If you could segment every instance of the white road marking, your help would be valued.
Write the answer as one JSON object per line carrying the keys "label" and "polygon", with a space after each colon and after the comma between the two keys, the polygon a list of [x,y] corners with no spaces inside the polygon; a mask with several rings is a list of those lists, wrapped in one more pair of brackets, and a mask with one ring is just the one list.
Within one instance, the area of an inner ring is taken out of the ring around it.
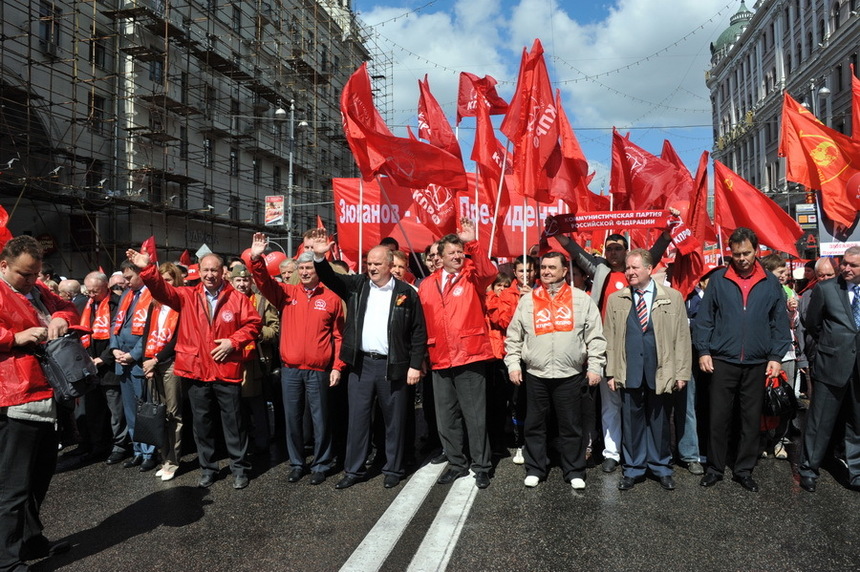
{"label": "white road marking", "polygon": [[407,570],[409,572],[444,571],[456,545],[466,519],[470,511],[478,489],[475,484],[474,473],[457,480],[451,485],[451,490],[447,496],[411,562]]}
{"label": "white road marking", "polygon": [[402,490],[342,567],[340,572],[365,572],[380,569],[423,502],[447,465],[443,463],[438,465],[429,464],[416,471],[404,486]]}

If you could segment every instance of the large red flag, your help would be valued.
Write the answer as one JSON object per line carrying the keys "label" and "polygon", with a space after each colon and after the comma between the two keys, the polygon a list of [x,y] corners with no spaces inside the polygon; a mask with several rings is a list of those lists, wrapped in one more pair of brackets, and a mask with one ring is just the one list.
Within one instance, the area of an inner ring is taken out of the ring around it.
{"label": "large red flag", "polygon": [[344,88],[341,99],[341,109],[345,134],[363,178],[368,181],[381,174],[386,175],[399,185],[414,188],[420,188],[432,184],[453,188],[467,188],[467,181],[462,161],[444,150],[422,142],[394,136],[387,127],[373,104],[366,64],[362,65],[350,78]]}
{"label": "large red flag", "polygon": [[418,123],[419,136],[428,141],[435,146],[445,150],[462,160],[461,150],[456,137],[440,105],[430,91],[428,78],[426,74],[423,82],[419,79]]}
{"label": "large red flag", "polygon": [[0,251],[5,245],[5,243],[9,241],[13,237],[11,233],[7,227],[8,219],[8,214],[6,210],[0,204]]}
{"label": "large red flag", "polygon": [[851,135],[853,139],[860,140],[860,80],[855,74],[854,64],[850,64],[852,83],[852,128]]}
{"label": "large red flag", "polygon": [[756,233],[761,243],[770,247],[799,257],[795,243],[803,233],[797,222],[783,210],[772,200],[730,169],[718,161],[714,161],[715,222],[728,232],[740,227],[750,228]]}
{"label": "large red flag", "polygon": [[684,222],[698,240],[699,245],[693,252],[683,255],[677,252],[671,273],[671,285],[686,297],[694,290],[699,280],[707,271],[707,267],[704,257],[703,244],[706,239],[715,239],[715,235],[707,213],[707,174],[708,152],[704,151],[701,156],[695,179],[694,190]]}
{"label": "large red flag", "polygon": [[498,94],[495,88],[497,81],[492,77],[488,75],[482,78],[467,72],[460,72],[456,124],[458,125],[463,117],[476,116],[478,101],[477,94],[483,95],[483,102],[487,107],[490,115],[503,114],[508,110],[508,104]]}
{"label": "large red flag", "polygon": [[514,174],[518,181],[518,189],[521,194],[534,198],[541,202],[548,202],[552,200],[548,192],[548,180],[543,172],[547,161],[558,143],[558,114],[543,54],[543,50],[540,40],[536,39],[530,53],[524,50],[516,90],[500,129],[514,145]]}
{"label": "large red flag", "polygon": [[692,178],[686,168],[681,169],[674,164],[650,153],[639,147],[613,129],[612,158],[610,181],[611,192],[615,197],[615,209],[620,210],[636,210],[658,208],[664,208],[676,201],[688,201],[692,191]]}
{"label": "large red flag", "polygon": [[557,106],[559,117],[559,130],[561,139],[547,165],[547,174],[550,179],[549,192],[552,197],[564,201],[570,208],[572,213],[588,210],[591,194],[588,188],[589,175],[587,161],[562,106],[559,92],[557,92]]}
{"label": "large red flag", "polygon": [[860,139],[852,139],[818,122],[810,112],[799,105],[786,91],[784,98],[782,117],[782,129],[778,154],[786,158],[786,179],[820,190],[822,207],[828,218],[845,227],[853,225],[860,202],[857,195],[860,188]]}
{"label": "large red flag", "polygon": [[187,267],[191,264],[191,260],[189,251],[186,248],[182,253],[179,258],[179,263],[186,267]]}
{"label": "large red flag", "polygon": [[[490,118],[489,108],[483,104],[483,93],[477,93],[478,106],[476,108],[476,129],[473,148],[470,158],[476,163],[482,184],[478,185],[479,189],[485,189],[488,195],[480,199],[491,205],[490,212],[494,218],[505,212],[510,203],[509,192],[505,184],[505,175],[511,173],[511,165],[510,156],[506,154],[505,149],[497,139]],[[495,206],[498,201],[499,207],[497,213]],[[496,192],[501,194],[496,201]]]}

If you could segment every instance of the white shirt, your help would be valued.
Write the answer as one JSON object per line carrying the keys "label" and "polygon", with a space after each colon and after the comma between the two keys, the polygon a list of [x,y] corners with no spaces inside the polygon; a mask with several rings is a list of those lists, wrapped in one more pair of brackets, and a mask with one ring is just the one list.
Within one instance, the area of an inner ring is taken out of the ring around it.
{"label": "white shirt", "polygon": [[395,284],[394,276],[381,288],[369,280],[370,289],[365,312],[361,338],[361,352],[372,352],[387,355],[389,350],[388,327],[391,302]]}

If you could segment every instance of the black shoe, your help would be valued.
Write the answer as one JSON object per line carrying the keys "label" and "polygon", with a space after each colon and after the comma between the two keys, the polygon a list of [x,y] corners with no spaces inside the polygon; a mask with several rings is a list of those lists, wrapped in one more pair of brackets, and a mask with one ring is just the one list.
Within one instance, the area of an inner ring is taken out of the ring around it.
{"label": "black shoe", "polygon": [[813,477],[800,477],[800,487],[809,492],[815,492],[817,484],[817,479]]}
{"label": "black shoe", "polygon": [[249,479],[246,475],[242,474],[243,475],[236,475],[234,478],[233,489],[240,490],[248,487],[249,483]]}
{"label": "black shoe", "polygon": [[124,451],[120,452],[113,452],[109,455],[105,461],[106,464],[111,465],[117,464],[127,457],[128,453]]}
{"label": "black shoe", "polygon": [[198,487],[203,488],[207,488],[211,487],[214,483],[216,479],[214,474],[206,473],[199,478]]}
{"label": "black shoe", "polygon": [[140,465],[139,470],[141,472],[147,472],[155,468],[158,464],[154,458],[144,459]]}
{"label": "black shoe", "polygon": [[447,462],[447,456],[444,452],[434,457],[430,460],[430,463],[436,465],[441,464]]}
{"label": "black shoe", "polygon": [[667,475],[659,478],[660,485],[666,490],[675,490],[676,485],[674,480],[671,475]]}
{"label": "black shoe", "polygon": [[122,465],[123,468],[130,468],[141,465],[143,462],[143,457],[140,455],[135,455],[135,456],[125,461]]}
{"label": "black shoe", "polygon": [[468,469],[456,469],[450,468],[441,476],[437,480],[437,484],[446,485],[451,483],[455,480],[459,478],[463,477],[469,474]]}
{"label": "black shoe", "polygon": [[617,486],[618,490],[624,491],[632,489],[636,485],[636,480],[632,477],[622,476]]}
{"label": "black shoe", "polygon": [[340,480],[335,486],[335,489],[341,490],[349,488],[361,481],[360,478],[356,476],[347,475]]}
{"label": "black shoe", "polygon": [[321,484],[326,480],[326,476],[325,472],[319,471],[321,472],[314,472],[312,473],[309,481],[311,485],[317,485]]}
{"label": "black shoe", "polygon": [[615,471],[619,464],[617,460],[610,458],[606,458],[603,462],[601,468],[604,473],[611,473]]}
{"label": "black shoe", "polygon": [[40,536],[22,545],[19,551],[19,557],[21,561],[35,560],[57,555],[67,552],[71,549],[71,544],[67,541],[62,540],[52,543],[43,536]]}
{"label": "black shoe", "polygon": [[300,468],[294,468],[289,474],[287,479],[289,483],[295,483],[299,481],[303,477],[305,473],[304,469]]}
{"label": "black shoe", "polygon": [[477,472],[475,476],[476,486],[480,489],[486,489],[490,484],[490,478],[488,472]]}
{"label": "black shoe", "polygon": [[746,489],[751,492],[759,492],[759,486],[754,479],[750,476],[735,476],[733,479]]}
{"label": "black shoe", "polygon": [[384,479],[384,488],[388,489],[393,488],[399,485],[401,478],[395,475],[386,475]]}
{"label": "black shoe", "polygon": [[718,482],[723,480],[723,476],[710,472],[709,472],[704,475],[700,481],[700,485],[704,487],[712,487]]}

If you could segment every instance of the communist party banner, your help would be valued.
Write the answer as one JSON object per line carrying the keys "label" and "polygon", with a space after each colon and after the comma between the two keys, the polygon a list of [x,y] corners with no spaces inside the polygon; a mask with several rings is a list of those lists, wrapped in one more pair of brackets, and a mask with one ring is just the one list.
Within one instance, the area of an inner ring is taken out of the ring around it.
{"label": "communist party banner", "polygon": [[[364,252],[388,236],[395,238],[404,251],[414,250],[422,253],[424,248],[439,238],[439,213],[447,213],[453,206],[458,219],[464,216],[478,221],[479,240],[485,245],[489,245],[495,204],[488,201],[496,195],[496,189],[478,189],[479,203],[476,208],[475,175],[468,173],[469,189],[458,191],[435,185],[422,189],[413,189],[399,186],[386,178],[360,182],[358,178],[333,178],[334,203],[338,240],[341,250],[358,258],[359,244]],[[569,208],[561,201],[539,205],[530,199],[524,207],[522,196],[510,191],[510,206],[499,214],[492,255],[500,257],[514,257],[523,255],[523,229],[526,228],[526,243],[528,247],[538,243],[546,217],[569,212]],[[380,189],[379,184],[384,185],[384,194]],[[358,236],[361,228],[361,242]]]}

